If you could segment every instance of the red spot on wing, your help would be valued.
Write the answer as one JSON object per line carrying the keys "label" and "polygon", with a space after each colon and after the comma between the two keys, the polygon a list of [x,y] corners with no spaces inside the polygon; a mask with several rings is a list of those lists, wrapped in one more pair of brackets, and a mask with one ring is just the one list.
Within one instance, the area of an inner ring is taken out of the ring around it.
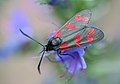
{"label": "red spot on wing", "polygon": [[75,29],[77,27],[73,24],[70,24],[68,28],[71,30]]}
{"label": "red spot on wing", "polygon": [[76,21],[82,20],[83,21],[88,21],[89,19],[89,18],[84,16],[76,15],[75,18]]}
{"label": "red spot on wing", "polygon": [[69,27],[70,23],[68,22],[64,25],[67,27]]}
{"label": "red spot on wing", "polygon": [[83,18],[79,15],[76,15],[75,17],[76,21],[78,21],[82,19]]}
{"label": "red spot on wing", "polygon": [[92,42],[94,40],[93,36],[95,32],[94,28],[91,28],[87,36],[86,35],[86,39],[90,42]]}
{"label": "red spot on wing", "polygon": [[68,47],[68,42],[65,42],[60,45],[60,49],[66,49],[64,48]]}
{"label": "red spot on wing", "polygon": [[88,21],[90,19],[88,17],[84,17],[83,15],[82,20],[84,21]]}
{"label": "red spot on wing", "polygon": [[53,34],[53,38],[54,36],[55,38],[60,36],[61,34],[62,36],[62,32],[60,31],[56,32]]}
{"label": "red spot on wing", "polygon": [[76,45],[79,46],[80,45],[80,41],[81,35],[80,34],[76,34],[75,39]]}
{"label": "red spot on wing", "polygon": [[94,40],[92,36],[91,35],[88,35],[87,37],[86,35],[86,39],[90,42],[92,42]]}
{"label": "red spot on wing", "polygon": [[95,32],[95,31],[92,27],[89,32],[89,35],[93,35]]}
{"label": "red spot on wing", "polygon": [[76,28],[77,27],[73,24],[67,22],[65,25],[68,29],[72,30]]}

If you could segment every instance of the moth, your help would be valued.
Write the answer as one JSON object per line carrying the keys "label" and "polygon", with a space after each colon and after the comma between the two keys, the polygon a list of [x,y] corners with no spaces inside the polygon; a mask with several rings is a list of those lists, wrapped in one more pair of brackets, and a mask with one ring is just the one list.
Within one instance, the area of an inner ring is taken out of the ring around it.
{"label": "moth", "polygon": [[78,47],[83,47],[89,44],[93,44],[92,43],[100,41],[104,37],[104,33],[99,29],[95,27],[88,27],[88,23],[90,22],[91,14],[91,10],[87,9],[83,10],[79,12],[70,19],[59,29],[55,32],[54,33],[52,37],[52,38],[49,39],[46,45],[44,45],[39,42],[31,37],[25,33],[20,29],[20,32],[27,37],[39,44],[43,47],[43,50],[40,52],[42,53],[37,69],[38,67],[38,72],[41,73],[40,70],[40,66],[45,53],[46,52],[53,51],[57,51],[58,55],[60,55],[62,51],[67,50],[71,48]]}

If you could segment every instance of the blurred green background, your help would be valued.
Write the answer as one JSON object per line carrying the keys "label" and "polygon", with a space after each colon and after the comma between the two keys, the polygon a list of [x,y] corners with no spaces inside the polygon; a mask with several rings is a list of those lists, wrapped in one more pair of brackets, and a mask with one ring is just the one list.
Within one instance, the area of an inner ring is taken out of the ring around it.
{"label": "blurred green background", "polygon": [[[0,0],[0,84],[120,84],[120,29],[120,0],[37,0],[39,1],[31,0]],[[92,10],[92,12],[91,25],[95,26],[99,28],[104,32],[105,36],[103,40],[95,44],[93,44],[92,48],[86,50],[85,57],[87,68],[85,71],[85,76],[81,76],[81,71],[76,74],[72,81],[68,82],[66,82],[67,77],[63,78],[59,78],[60,74],[64,72],[63,67],[62,67],[58,64],[53,64],[49,62],[45,57],[41,67],[42,69],[42,73],[40,76],[38,73],[37,68],[36,68],[39,61],[39,58],[35,58],[33,57],[38,56],[39,51],[42,50],[40,46],[24,36],[19,32],[19,28],[22,28],[21,29],[32,37],[36,39],[40,42],[44,44],[46,44],[48,40],[47,40],[49,33],[57,29],[61,26],[72,16],[76,13],[85,8],[88,8]]]}

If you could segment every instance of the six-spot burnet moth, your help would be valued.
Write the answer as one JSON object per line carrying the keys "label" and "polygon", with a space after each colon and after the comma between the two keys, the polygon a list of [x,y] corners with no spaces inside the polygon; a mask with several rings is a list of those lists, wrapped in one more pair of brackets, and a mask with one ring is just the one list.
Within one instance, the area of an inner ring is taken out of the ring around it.
{"label": "six-spot burnet moth", "polygon": [[90,20],[91,16],[91,11],[88,9],[84,9],[86,10],[83,10],[79,12],[75,15],[69,20],[58,30],[54,33],[52,38],[50,38],[46,45],[44,45],[32,38],[29,35],[25,34],[20,28],[20,32],[27,37],[31,39],[39,44],[43,47],[43,50],[40,52],[42,53],[38,66],[38,70],[41,74],[40,69],[41,62],[43,58],[45,52],[53,51],[57,51],[58,55],[62,54],[60,52],[67,50],[71,48],[77,47],[81,47],[81,46],[83,47],[87,45],[88,44],[95,43],[93,42],[99,41],[104,37],[104,33],[99,29],[95,27],[89,27],[87,26]]}

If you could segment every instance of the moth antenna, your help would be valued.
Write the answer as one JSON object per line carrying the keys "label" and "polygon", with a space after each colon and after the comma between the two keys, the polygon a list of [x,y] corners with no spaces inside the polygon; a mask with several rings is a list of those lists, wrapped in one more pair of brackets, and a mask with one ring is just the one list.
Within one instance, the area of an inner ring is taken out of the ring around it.
{"label": "moth antenna", "polygon": [[44,50],[41,57],[37,68],[39,73],[40,75],[41,73],[41,68],[40,70],[41,63],[45,52],[45,48]]}
{"label": "moth antenna", "polygon": [[58,25],[53,22],[52,23],[52,24],[59,28],[60,28]]}
{"label": "moth antenna", "polygon": [[21,33],[32,40],[37,43],[41,45],[41,47],[42,45],[44,49],[46,47],[39,42],[31,37],[25,33],[20,29],[19,29]]}

